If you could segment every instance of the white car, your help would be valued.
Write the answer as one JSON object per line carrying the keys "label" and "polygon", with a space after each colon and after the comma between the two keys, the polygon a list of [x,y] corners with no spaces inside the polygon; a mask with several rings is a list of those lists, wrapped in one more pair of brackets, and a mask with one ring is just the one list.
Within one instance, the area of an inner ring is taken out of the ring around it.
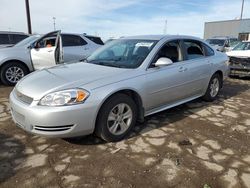
{"label": "white car", "polygon": [[250,75],[250,41],[245,41],[240,43],[232,49],[232,51],[225,53],[229,56],[230,60],[230,76],[249,77]]}
{"label": "white car", "polygon": [[250,57],[250,41],[243,41],[245,42],[241,42],[232,49],[232,51],[228,52],[225,53],[230,57],[246,58]]}

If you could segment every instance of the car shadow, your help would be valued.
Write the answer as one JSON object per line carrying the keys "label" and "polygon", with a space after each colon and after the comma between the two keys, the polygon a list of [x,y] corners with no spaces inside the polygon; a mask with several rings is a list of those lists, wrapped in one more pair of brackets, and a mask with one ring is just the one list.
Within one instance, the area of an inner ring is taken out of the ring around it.
{"label": "car shadow", "polygon": [[[245,91],[250,89],[250,84],[241,83],[234,81],[230,79],[225,81],[224,86],[221,92],[216,100],[212,102],[206,102],[199,98],[189,102],[161,112],[146,117],[144,123],[137,123],[132,133],[126,139],[136,137],[143,133],[151,131],[173,123],[180,121],[188,116],[190,116],[193,114],[192,109],[195,109],[197,113],[197,111],[201,111],[207,108],[212,105],[221,104],[226,100],[239,95]],[[107,143],[94,135],[87,135],[89,136],[77,137],[78,138],[63,139],[67,142],[78,145],[95,145]],[[152,122],[154,122],[154,126],[151,126]],[[166,117],[168,120],[168,122],[165,121]]]}
{"label": "car shadow", "polygon": [[1,184],[5,182],[6,180],[10,178],[16,174],[16,169],[20,164],[26,157],[26,154],[24,154],[25,146],[17,139],[9,135],[8,135],[1,133],[0,134],[0,186],[1,188]]}

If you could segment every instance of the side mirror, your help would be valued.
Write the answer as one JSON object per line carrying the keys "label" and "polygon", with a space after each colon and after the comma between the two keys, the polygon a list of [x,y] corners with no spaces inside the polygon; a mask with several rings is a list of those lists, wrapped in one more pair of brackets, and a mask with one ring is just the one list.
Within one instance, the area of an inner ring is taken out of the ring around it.
{"label": "side mirror", "polygon": [[226,47],[230,47],[229,43],[227,41],[224,46]]}
{"label": "side mirror", "polygon": [[32,43],[29,47],[30,49],[34,48],[34,49],[38,48],[38,44],[39,43],[36,42]]}
{"label": "side mirror", "polygon": [[162,57],[158,59],[155,64],[155,67],[161,67],[173,64],[173,61],[171,59],[163,57]]}

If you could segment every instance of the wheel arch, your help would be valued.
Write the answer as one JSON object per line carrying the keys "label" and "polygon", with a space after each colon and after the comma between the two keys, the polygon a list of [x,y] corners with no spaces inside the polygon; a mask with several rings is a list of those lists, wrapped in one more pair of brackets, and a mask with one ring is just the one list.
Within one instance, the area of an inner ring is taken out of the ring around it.
{"label": "wheel arch", "polygon": [[144,111],[143,102],[141,97],[138,92],[133,89],[129,88],[124,88],[112,92],[108,95],[105,98],[102,102],[99,107],[96,116],[96,120],[98,117],[98,115],[101,109],[105,102],[111,98],[112,97],[120,93],[125,94],[131,97],[131,98],[135,103],[137,107],[138,113],[137,121],[142,122],[144,121]]}
{"label": "wheel arch", "polygon": [[212,75],[218,74],[220,76],[221,80],[221,88],[223,85],[223,80],[224,74],[223,76],[223,71],[219,70],[218,70]]}
{"label": "wheel arch", "polygon": [[10,59],[12,60],[8,60],[1,64],[0,67],[0,72],[2,68],[2,67],[7,64],[13,62],[18,62],[22,64],[22,65],[26,67],[27,70],[30,74],[31,71],[29,67],[22,61],[17,59]]}

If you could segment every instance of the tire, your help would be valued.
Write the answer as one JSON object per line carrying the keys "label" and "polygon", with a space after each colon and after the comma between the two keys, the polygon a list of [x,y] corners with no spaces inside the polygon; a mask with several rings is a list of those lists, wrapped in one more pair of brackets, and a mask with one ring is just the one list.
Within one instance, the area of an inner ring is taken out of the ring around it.
{"label": "tire", "polygon": [[[22,64],[23,63],[13,61],[3,65],[0,71],[0,78],[2,82],[4,85],[13,86],[23,77],[29,73],[28,69]],[[14,77],[9,76],[9,77],[6,75],[11,75],[11,73],[15,74],[13,73],[16,72],[16,76]]]}
{"label": "tire", "polygon": [[[137,114],[137,108],[135,103],[134,102],[128,95],[124,94],[116,94],[110,98],[104,103],[99,112],[97,118],[96,126],[95,130],[95,134],[104,140],[108,142],[115,142],[121,140],[128,135],[135,125],[136,124]],[[118,116],[121,111],[123,115]],[[131,114],[131,118],[126,118],[130,116]],[[122,107],[124,107],[123,111],[122,112]],[[125,116],[127,117],[122,117]]]}
{"label": "tire", "polygon": [[204,96],[203,97],[204,100],[210,102],[214,101],[218,95],[220,91],[220,90],[222,87],[222,83],[223,83],[222,79],[220,75],[216,73],[212,76],[208,85],[208,87]]}

